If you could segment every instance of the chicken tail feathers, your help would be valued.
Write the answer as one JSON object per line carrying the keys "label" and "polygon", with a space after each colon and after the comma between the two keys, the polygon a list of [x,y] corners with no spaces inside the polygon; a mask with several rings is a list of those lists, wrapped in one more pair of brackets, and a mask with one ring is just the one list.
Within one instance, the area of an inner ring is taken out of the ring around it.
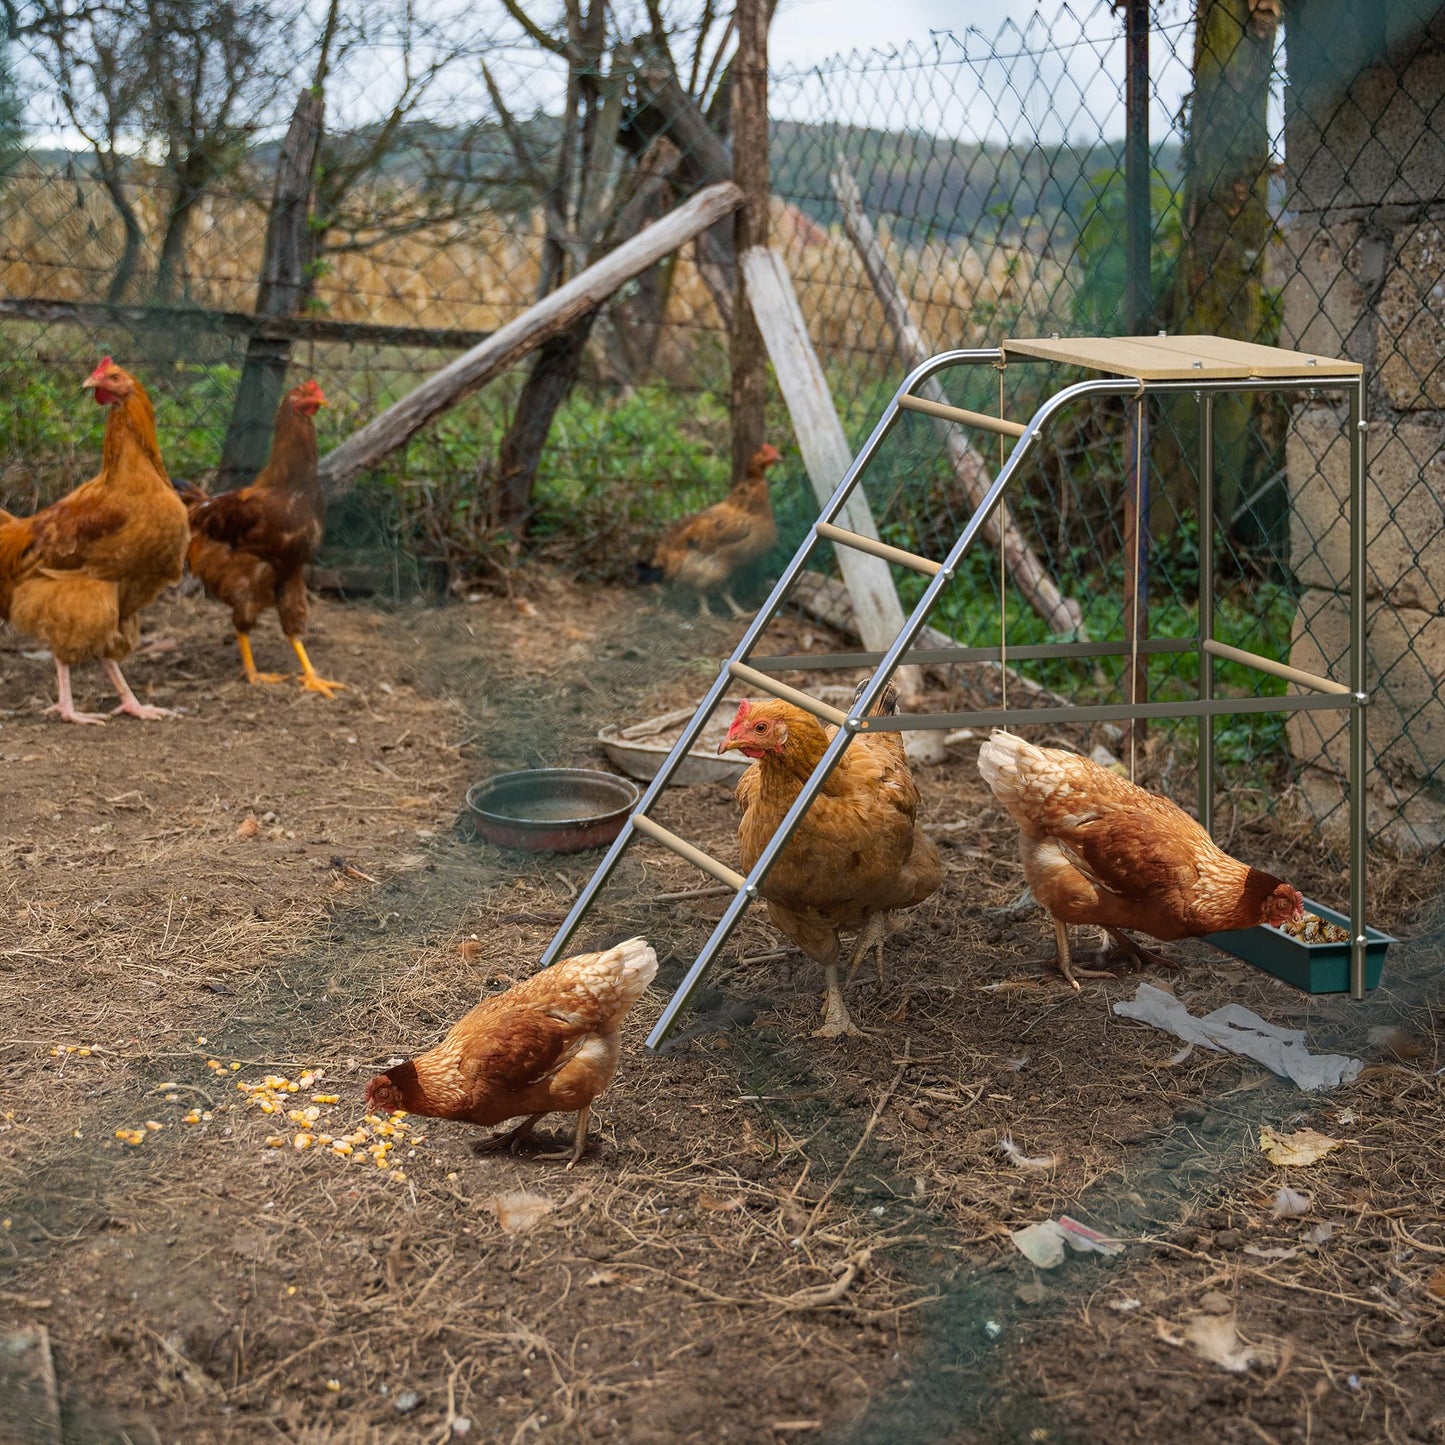
{"label": "chicken tail feathers", "polygon": [[1030,773],[1042,765],[1047,766],[1047,758],[1041,749],[1012,733],[995,730],[979,749],[978,769],[997,800],[1006,805],[1020,801],[1028,786]]}
{"label": "chicken tail feathers", "polygon": [[[870,715],[881,716],[896,715],[898,708],[899,694],[893,683],[888,682],[875,701]],[[859,698],[871,679],[865,679],[855,688],[854,703]]]}
{"label": "chicken tail feathers", "polygon": [[638,1000],[655,977],[658,967],[657,955],[645,938],[639,936],[627,940],[596,956],[595,968],[609,971],[616,997],[617,1015],[625,1014]]}

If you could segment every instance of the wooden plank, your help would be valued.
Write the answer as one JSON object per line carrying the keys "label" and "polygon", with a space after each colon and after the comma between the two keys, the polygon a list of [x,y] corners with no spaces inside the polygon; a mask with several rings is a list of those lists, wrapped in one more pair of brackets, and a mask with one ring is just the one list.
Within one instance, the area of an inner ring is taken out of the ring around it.
{"label": "wooden plank", "polygon": [[1361,374],[1360,364],[1327,357],[1210,336],[1165,336],[1161,337],[1008,339],[1001,344],[1006,354],[1048,360],[1147,380],[1177,380],[1264,377],[1353,377]]}
{"label": "wooden plank", "polygon": [[708,187],[588,267],[492,335],[487,341],[450,362],[323,458],[317,472],[328,496],[344,495],[360,473],[394,452],[429,422],[600,305],[622,285],[738,208],[743,194],[731,181]]}
{"label": "wooden plank", "polygon": [[[746,290],[793,424],[806,469],[820,505],[826,503],[852,463],[853,456],[831,396],[823,370],[807,334],[806,323],[781,255],[768,248],[754,247],[738,258],[745,276]],[[843,579],[851,599],[859,633],[867,649],[887,650],[902,630],[907,620],[886,561],[849,547],[835,547]],[[868,500],[860,480],[835,520],[848,530],[874,541],[880,540]],[[922,691],[922,676],[915,667],[898,668],[895,681],[906,699]],[[910,754],[921,760],[942,760],[941,742],[937,749],[910,749]]]}
{"label": "wooden plank", "polygon": [[[839,157],[831,182],[843,212],[844,226],[872,281],[906,363],[912,368],[922,364],[931,353],[863,208],[856,182],[843,159]],[[1075,632],[1082,637],[1082,611],[1078,603],[1064,595],[1017,524],[1005,498],[985,523],[981,538],[991,546],[1002,547],[1006,567],[1016,587],[1053,632]],[[939,377],[933,375],[921,384],[922,399],[912,396],[899,403],[907,409],[923,411],[945,422],[938,430],[958,482],[974,507],[979,507],[993,479],[978,450],[949,421],[978,415],[949,405]],[[990,426],[1016,436],[1025,430],[1024,426],[988,418]]]}

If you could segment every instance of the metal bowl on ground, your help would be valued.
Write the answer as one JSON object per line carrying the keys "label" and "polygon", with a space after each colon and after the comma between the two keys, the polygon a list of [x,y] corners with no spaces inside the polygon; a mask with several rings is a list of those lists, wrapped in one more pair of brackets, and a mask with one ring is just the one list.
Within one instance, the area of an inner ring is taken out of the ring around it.
{"label": "metal bowl on ground", "polygon": [[472,786],[465,799],[476,831],[486,840],[503,847],[534,851],[573,852],[606,845],[615,839],[640,798],[640,790],[629,780],[594,769],[528,769],[500,774]]}

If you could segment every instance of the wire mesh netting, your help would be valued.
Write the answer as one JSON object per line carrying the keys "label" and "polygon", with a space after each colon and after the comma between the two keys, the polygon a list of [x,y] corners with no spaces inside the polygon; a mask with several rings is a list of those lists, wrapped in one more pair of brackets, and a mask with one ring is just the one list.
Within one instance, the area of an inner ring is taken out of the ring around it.
{"label": "wire mesh netting", "polygon": [[[619,242],[728,170],[730,29],[712,13],[662,34],[647,16],[611,11],[582,40],[510,6],[488,34],[448,6],[122,1],[91,7],[20,5],[0,99],[0,448],[0,504],[25,512],[91,474],[101,421],[78,404],[77,382],[102,350],[134,366],[156,396],[165,455],[175,475],[232,485],[260,463],[283,379],[315,373],[331,399],[321,440],[326,448]],[[1371,827],[1380,846],[1433,849],[1445,831],[1445,755],[1440,323],[1431,299],[1445,266],[1438,208],[1445,135],[1427,37],[1312,0],[1285,29],[1271,0],[1165,1],[1150,17],[1150,253],[1136,328],[1215,334],[1351,357],[1369,368]],[[1006,335],[1117,334],[1129,329],[1124,20],[1101,4],[777,73],[770,78],[771,242],[783,253],[850,441],[859,445],[912,360],[846,220],[852,194],[925,349],[993,345]],[[734,285],[728,238],[712,233],[635,279],[555,350],[550,424],[535,438],[537,368],[518,367],[414,437],[332,507],[325,565],[349,590],[387,598],[484,580],[531,554],[604,580],[624,576],[665,522],[721,495],[728,481],[728,328]],[[1347,438],[1344,405],[1260,396],[1215,406],[1218,639],[1336,676],[1348,637]],[[1122,402],[1099,402],[1064,419],[1012,509],[1014,524],[1088,638],[1124,635],[1128,464],[1137,447],[1149,463],[1147,632],[1191,638],[1199,625],[1198,410],[1188,402],[1151,404],[1140,439]],[[884,537],[934,557],[949,546],[999,459],[997,447],[911,416],[891,435],[867,490]],[[1340,823],[1345,750],[1342,714],[1307,713],[1221,722],[1219,762],[1232,797]],[[983,545],[947,598],[938,622],[965,643],[1042,641],[1059,630]],[[1023,420],[1069,376],[1017,366],[948,381],[950,402]],[[1083,701],[1121,696],[1123,662],[1032,666],[1042,685]],[[817,512],[796,453],[779,470],[780,559]],[[1151,658],[1149,695],[1166,700],[1196,693],[1193,653]],[[1194,723],[1164,726],[1171,786],[1187,798]],[[1220,663],[1221,692],[1283,691],[1284,683]],[[768,434],[789,435],[787,413],[771,395]],[[284,224],[299,168],[301,227]],[[905,603],[920,584],[896,572]]]}

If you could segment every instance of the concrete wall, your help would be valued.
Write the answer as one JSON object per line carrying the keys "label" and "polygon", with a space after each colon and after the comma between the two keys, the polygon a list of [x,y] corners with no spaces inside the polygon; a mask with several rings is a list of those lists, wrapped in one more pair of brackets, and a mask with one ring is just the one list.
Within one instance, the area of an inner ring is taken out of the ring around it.
{"label": "concrete wall", "polygon": [[[1368,602],[1372,834],[1405,853],[1431,851],[1445,842],[1445,5],[1415,0],[1294,0],[1285,10],[1290,85],[1286,95],[1287,239],[1296,265],[1284,291],[1283,344],[1361,361],[1369,379]],[[1296,413],[1288,446],[1292,563],[1305,591],[1295,623],[1291,662],[1343,678],[1348,616],[1348,458],[1345,410],[1319,405]],[[1343,827],[1344,724],[1335,713],[1299,713],[1290,721],[1289,734],[1305,801],[1322,822]]]}

